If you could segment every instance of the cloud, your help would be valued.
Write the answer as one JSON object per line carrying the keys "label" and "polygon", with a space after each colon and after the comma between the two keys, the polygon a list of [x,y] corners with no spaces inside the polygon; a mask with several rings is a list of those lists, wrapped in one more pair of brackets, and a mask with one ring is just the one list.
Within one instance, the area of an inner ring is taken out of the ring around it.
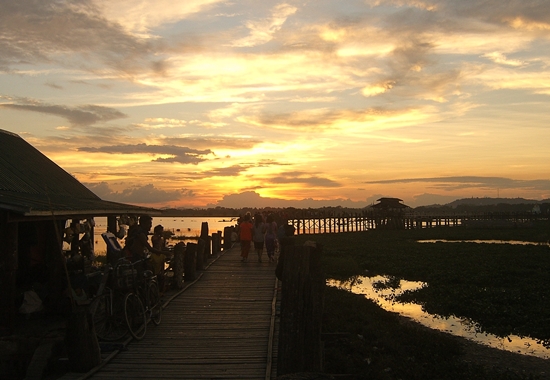
{"label": "cloud", "polygon": [[223,0],[189,0],[179,3],[174,7],[174,0],[156,0],[153,4],[148,0],[118,0],[114,2],[110,0],[96,0],[95,2],[103,12],[104,16],[112,22],[122,25],[128,32],[138,36],[152,38],[156,37],[151,32],[152,29],[165,24],[175,23],[209,9]]}
{"label": "cloud", "polygon": [[41,102],[33,99],[12,97],[0,96],[0,108],[6,108],[15,110],[35,112],[57,116],[64,118],[70,122],[73,126],[86,126],[95,124],[101,122],[107,122],[113,120],[127,117],[127,115],[113,108],[94,105],[84,105],[75,107],[71,107],[60,105],[54,105]]}
{"label": "cloud", "polygon": [[235,165],[230,167],[219,168],[202,172],[201,174],[203,178],[214,177],[230,177],[237,176],[245,171],[250,167],[248,166]]}
{"label": "cloud", "polygon": [[151,128],[155,129],[162,128],[179,128],[183,127],[187,125],[187,121],[185,120],[165,118],[148,118],[144,120],[145,125],[140,125],[146,128]]}
{"label": "cloud", "polygon": [[261,127],[302,132],[318,132],[337,130],[348,129],[350,124],[359,124],[366,128],[369,126],[373,127],[379,120],[388,120],[403,113],[405,113],[409,110],[392,110],[379,107],[361,110],[341,109],[332,109],[324,108],[316,109],[312,108],[288,113],[273,113],[264,111],[256,115],[250,115],[239,117],[239,121]]}
{"label": "cloud", "polygon": [[154,184],[149,184],[141,186],[136,186],[125,189],[121,191],[113,191],[106,182],[101,182],[99,183],[84,183],[88,188],[103,200],[132,204],[155,204],[167,202],[177,201],[184,197],[194,197],[194,192],[186,189],[170,191],[155,188]]}
{"label": "cloud", "polygon": [[513,59],[509,59],[503,54],[499,52],[493,52],[491,53],[487,53],[482,56],[486,58],[487,58],[496,63],[509,66],[517,67],[526,65],[526,62],[519,60]]}
{"label": "cloud", "polygon": [[198,148],[225,149],[250,149],[264,141],[255,138],[224,136],[190,136],[188,137],[177,137],[166,139],[175,144],[193,146]]}
{"label": "cloud", "polygon": [[207,159],[203,157],[214,153],[210,150],[198,150],[185,147],[170,145],[148,145],[144,143],[139,144],[130,145],[118,145],[97,147],[82,147],[78,148],[79,151],[93,153],[124,154],[149,154],[157,156],[170,156],[168,157],[158,157],[152,160],[154,162],[176,162],[186,164],[197,164],[206,160]]}
{"label": "cloud", "polygon": [[271,17],[263,18],[261,20],[249,21],[246,26],[250,31],[250,35],[244,38],[239,39],[231,45],[235,47],[252,47],[266,43],[272,40],[274,34],[280,30],[288,17],[297,11],[296,7],[286,4],[279,4],[272,9]]}
{"label": "cloud", "polygon": [[267,181],[272,184],[298,184],[305,185],[309,187],[323,187],[328,188],[339,187],[342,185],[337,182],[330,179],[317,176],[304,172],[289,172],[282,175],[269,178]]}
{"label": "cloud", "polygon": [[489,177],[467,176],[457,176],[453,177],[412,178],[377,181],[368,181],[363,183],[372,184],[384,184],[407,183],[434,183],[433,187],[448,191],[476,188],[501,189],[513,189],[536,190],[546,191],[550,190],[550,180],[543,179],[539,180],[518,180],[501,177]]}
{"label": "cloud", "polygon": [[[91,0],[67,1],[45,0],[38,1],[28,0],[0,1],[0,58],[0,70],[9,70],[13,67],[22,63],[29,64],[52,63],[94,70],[94,64],[104,65],[117,72],[127,74],[145,70],[153,72],[159,71],[159,67],[163,67],[159,53],[160,47],[154,45],[152,41],[145,39],[139,39],[127,33],[118,23],[109,21],[101,15],[100,11]],[[156,49],[157,57],[151,56]]]}
{"label": "cloud", "polygon": [[232,208],[241,208],[245,207],[254,208],[287,208],[291,207],[304,209],[311,208],[334,207],[360,208],[367,207],[370,203],[363,201],[355,201],[348,199],[324,199],[320,200],[309,198],[298,200],[288,200],[284,199],[263,197],[254,191],[245,191],[245,192],[226,195],[221,200],[216,203],[206,205],[207,208],[223,207]]}

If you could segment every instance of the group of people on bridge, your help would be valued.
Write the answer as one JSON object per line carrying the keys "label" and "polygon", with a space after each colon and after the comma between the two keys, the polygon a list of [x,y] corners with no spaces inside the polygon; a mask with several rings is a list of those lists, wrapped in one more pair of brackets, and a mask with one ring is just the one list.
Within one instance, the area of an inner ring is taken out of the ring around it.
{"label": "group of people on bridge", "polygon": [[238,237],[241,245],[241,262],[247,262],[252,245],[258,257],[258,262],[261,263],[264,249],[264,245],[267,255],[268,261],[271,263],[276,261],[276,253],[280,246],[280,242],[283,238],[294,234],[294,227],[287,224],[285,220],[280,220],[278,224],[273,213],[270,213],[264,216],[262,213],[256,213],[253,218],[249,212],[239,219],[237,230]]}

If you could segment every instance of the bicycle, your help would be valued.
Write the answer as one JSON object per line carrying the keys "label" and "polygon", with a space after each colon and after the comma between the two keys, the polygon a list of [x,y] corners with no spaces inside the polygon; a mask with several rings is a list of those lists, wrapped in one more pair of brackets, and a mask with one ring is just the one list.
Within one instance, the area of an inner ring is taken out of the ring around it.
{"label": "bicycle", "polygon": [[116,341],[125,337],[128,332],[124,312],[124,299],[125,295],[124,288],[121,283],[122,277],[119,276],[113,277],[114,268],[109,263],[103,267],[102,278],[95,296],[90,305],[90,309],[96,333],[99,340],[108,341]]}
{"label": "bicycle", "polygon": [[126,296],[124,302],[124,311],[128,329],[131,335],[137,340],[141,340],[146,334],[148,318],[156,325],[160,325],[162,306],[160,300],[160,295],[156,276],[149,270],[140,271],[135,268],[144,265],[146,259],[143,259],[127,265],[130,267],[133,278],[132,285],[132,289]]}

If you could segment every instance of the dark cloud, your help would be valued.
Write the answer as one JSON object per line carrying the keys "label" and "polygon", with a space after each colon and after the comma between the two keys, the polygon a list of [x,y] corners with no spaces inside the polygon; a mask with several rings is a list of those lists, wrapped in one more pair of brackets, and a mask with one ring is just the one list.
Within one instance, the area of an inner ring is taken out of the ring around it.
{"label": "dark cloud", "polygon": [[250,166],[246,166],[234,165],[234,166],[222,168],[218,168],[213,170],[202,172],[202,174],[205,178],[207,177],[222,176],[236,176],[247,170]]}
{"label": "dark cloud", "polygon": [[213,136],[209,137],[196,137],[174,138],[167,139],[172,143],[178,145],[184,145],[193,146],[199,148],[220,148],[229,149],[233,148],[238,149],[250,149],[263,142],[262,140],[246,138],[230,137],[220,137]]}
{"label": "dark cloud", "polygon": [[77,149],[83,152],[117,154],[135,154],[142,153],[154,155],[169,155],[169,158],[157,158],[151,161],[160,162],[176,162],[186,164],[197,164],[206,160],[207,159],[203,157],[214,153],[210,150],[199,150],[172,145],[149,145],[142,143],[143,144],[105,146],[99,147],[81,147]]}
{"label": "dark cloud", "polygon": [[127,117],[124,113],[112,108],[102,106],[90,105],[84,105],[76,107],[71,107],[60,105],[53,105],[39,102],[35,100],[24,98],[11,98],[3,97],[11,101],[8,103],[0,103],[0,108],[7,108],[15,110],[35,112],[57,116],[64,118],[70,122],[73,126],[85,126],[92,125],[99,122],[104,122]]}
{"label": "dark cloud", "polygon": [[193,197],[194,193],[190,190],[185,189],[172,191],[163,190],[156,188],[153,184],[149,184],[142,186],[137,186],[128,188],[121,191],[113,191],[105,181],[100,183],[83,183],[86,186],[103,200],[132,204],[156,204],[166,202],[177,201],[184,197]]}
{"label": "dark cloud", "polygon": [[457,176],[453,177],[412,178],[377,181],[367,181],[366,184],[381,184],[404,183],[432,183],[434,188],[450,191],[464,189],[476,188],[499,189],[513,189],[536,190],[546,191],[550,189],[550,180],[518,180],[501,177],[489,177],[467,176]]}
{"label": "dark cloud", "polygon": [[54,0],[21,0],[15,1],[1,0],[0,5],[0,65],[0,70],[9,70],[12,66],[24,63],[34,64],[55,62],[64,65],[76,65],[82,69],[82,62],[77,63],[73,60],[78,56],[85,59],[88,69],[93,70],[94,60],[117,71],[132,74],[137,71],[146,70],[161,74],[166,70],[165,64],[160,58],[151,59],[153,53],[160,52],[159,46],[153,46],[150,41],[138,39],[126,33],[120,25],[109,21],[102,16],[91,0],[62,1]]}
{"label": "dark cloud", "polygon": [[54,83],[47,82],[46,84],[45,82],[45,86],[47,86],[51,88],[59,90],[63,89],[63,87]]}
{"label": "dark cloud", "polygon": [[[487,28],[487,23],[508,27],[513,20],[521,19],[526,22],[543,23],[550,23],[550,3],[545,0],[509,0],[505,2],[494,0],[481,1],[477,0],[427,0],[420,2],[410,1],[381,0],[380,5],[398,6],[395,11],[385,16],[378,16],[384,24],[385,29],[402,34],[420,33],[438,30],[446,32],[457,32],[461,30],[476,30],[484,32],[490,32]],[[366,13],[362,16],[367,21],[373,21],[373,15]]]}
{"label": "dark cloud", "polygon": [[528,22],[543,23],[550,23],[550,3],[545,0],[507,0],[506,2],[494,1],[463,0],[459,1],[449,0],[442,2],[432,0],[429,2],[437,5],[439,11],[449,16],[474,18],[498,24],[508,24],[515,19],[521,18]]}
{"label": "dark cloud", "polygon": [[255,165],[259,167],[278,166],[289,166],[293,165],[292,163],[277,161],[279,160],[269,159],[263,159],[259,160],[257,165]]}
{"label": "dark cloud", "polygon": [[331,129],[340,128],[340,121],[345,120],[352,122],[366,122],[373,121],[382,116],[389,116],[397,114],[404,111],[386,109],[381,107],[372,107],[367,109],[361,110],[344,109],[340,110],[335,109],[331,110],[326,109],[316,110],[307,110],[288,113],[269,113],[265,112],[255,117],[252,117],[252,122],[257,125],[265,127],[291,130],[302,132],[318,132]]}

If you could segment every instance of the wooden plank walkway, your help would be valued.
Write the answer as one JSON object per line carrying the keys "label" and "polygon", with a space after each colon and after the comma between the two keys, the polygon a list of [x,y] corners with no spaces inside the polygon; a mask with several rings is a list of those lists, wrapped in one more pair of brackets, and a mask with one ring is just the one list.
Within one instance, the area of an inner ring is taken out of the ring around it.
{"label": "wooden plank walkway", "polygon": [[159,327],[149,323],[146,336],[140,341],[131,341],[125,350],[120,351],[104,365],[84,376],[76,377],[66,376],[64,379],[220,379],[272,379],[276,377],[276,365],[278,333],[277,324],[279,318],[275,316],[277,288],[274,263],[268,263],[264,252],[263,263],[257,262],[257,257],[253,252],[249,257],[249,262],[240,262],[240,249],[238,245],[215,258],[204,271],[198,272],[200,277],[190,286],[167,302]]}

